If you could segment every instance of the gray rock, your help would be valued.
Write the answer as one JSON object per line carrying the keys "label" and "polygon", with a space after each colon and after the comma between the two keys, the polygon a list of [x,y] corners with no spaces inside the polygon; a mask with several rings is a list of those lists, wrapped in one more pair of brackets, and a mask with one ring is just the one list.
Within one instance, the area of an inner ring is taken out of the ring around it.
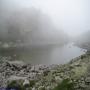
{"label": "gray rock", "polygon": [[45,90],[45,87],[43,86],[41,86],[37,89],[40,90]]}
{"label": "gray rock", "polygon": [[23,83],[23,86],[28,87],[30,84],[29,80],[25,79]]}
{"label": "gray rock", "polygon": [[86,77],[85,81],[86,83],[90,83],[90,77]]}
{"label": "gray rock", "polygon": [[36,90],[34,86],[32,89],[32,90]]}
{"label": "gray rock", "polygon": [[56,76],[55,79],[56,82],[58,83],[62,82],[62,80],[64,79],[60,78],[60,76]]}
{"label": "gray rock", "polygon": [[27,79],[27,77],[23,77],[17,76],[13,75],[15,76],[11,76],[7,79],[10,81],[17,80],[23,80]]}

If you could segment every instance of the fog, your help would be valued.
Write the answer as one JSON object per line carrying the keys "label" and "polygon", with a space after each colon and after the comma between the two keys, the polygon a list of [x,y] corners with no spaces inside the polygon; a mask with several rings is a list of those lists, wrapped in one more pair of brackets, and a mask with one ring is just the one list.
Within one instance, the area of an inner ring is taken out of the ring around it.
{"label": "fog", "polygon": [[90,90],[90,0],[0,0],[0,90],[86,90]]}
{"label": "fog", "polygon": [[90,21],[90,16],[89,18],[90,13],[89,9],[90,7],[89,5],[90,1],[88,0],[50,0],[38,0],[38,3],[37,0],[0,0],[0,37],[1,37],[0,39],[8,41],[9,40],[15,40],[15,38],[20,39],[22,39],[23,42],[28,42],[37,44],[41,42],[44,44],[45,44],[45,42],[49,43],[51,40],[51,43],[56,43],[55,41],[57,40],[57,44],[63,41],[68,37],[76,37],[90,30],[90,25],[89,27]]}
{"label": "fog", "polygon": [[9,1],[2,0],[0,4],[1,4],[1,8],[0,9],[1,13],[0,18],[0,39],[3,41],[8,42],[13,41],[11,42],[20,41],[26,44],[27,43],[31,45],[38,45],[55,44],[61,44],[66,43],[68,39],[68,35],[66,35],[62,29],[55,26],[52,20],[49,15],[43,12],[39,9],[34,7],[34,6],[29,7],[25,6],[23,6],[23,2],[20,3],[20,2],[16,0],[14,1],[7,0]]}
{"label": "fog", "polygon": [[[1,55],[3,50],[1,50],[2,46],[6,50],[5,53],[14,56],[15,55],[20,57],[21,60],[23,56],[26,61],[27,57],[29,57],[29,59],[35,63],[39,63],[44,62],[44,64],[47,63],[60,63],[68,61],[76,57],[85,53],[81,48],[85,49],[89,48],[90,42],[88,38],[89,38],[90,28],[90,13],[89,9],[90,7],[89,5],[90,1],[88,0],[37,0],[0,0],[0,45]],[[75,45],[71,42],[75,42],[77,46],[73,46]],[[7,53],[8,49],[9,49],[10,52]],[[23,53],[24,48],[26,51],[24,52]],[[29,52],[25,52],[27,51],[28,48]],[[18,52],[19,50],[20,52],[20,53]]]}
{"label": "fog", "polygon": [[2,6],[2,8],[3,8],[7,11],[9,12],[10,10],[15,11],[13,10],[22,8],[26,7],[30,7],[29,8],[33,6],[34,7],[40,10],[46,14],[48,14],[56,26],[60,28],[61,29],[62,29],[70,35],[73,36],[73,35],[76,36],[87,30],[89,30],[90,28],[89,23],[90,25],[90,19],[89,14],[90,16],[90,10],[89,12],[90,5],[89,7],[90,1],[88,0],[62,0],[64,1],[60,0],[38,0],[38,3],[37,0],[12,0],[14,1],[10,0],[0,0],[1,3],[0,4],[1,4],[0,7]]}
{"label": "fog", "polygon": [[38,2],[35,0],[33,1],[32,1],[34,6],[41,9],[41,10],[49,15],[53,20],[56,26],[63,29],[63,30],[71,36],[76,36],[76,37],[82,33],[86,31],[90,30],[90,25],[89,27],[90,21],[90,10],[89,12],[90,6],[90,1],[88,0],[39,0]]}

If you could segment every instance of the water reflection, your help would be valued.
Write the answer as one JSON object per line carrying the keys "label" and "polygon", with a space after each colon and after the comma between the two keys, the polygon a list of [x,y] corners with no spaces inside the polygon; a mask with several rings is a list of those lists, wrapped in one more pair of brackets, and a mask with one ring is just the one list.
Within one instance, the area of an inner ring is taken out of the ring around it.
{"label": "water reflection", "polygon": [[76,57],[85,53],[84,50],[76,46],[75,47],[73,43],[69,43],[69,44],[62,46],[51,46],[37,47],[33,47],[28,50],[21,50],[17,51],[17,49],[15,52],[15,50],[11,52],[12,51],[8,52],[3,52],[3,56],[4,55],[12,56],[14,60],[15,59],[23,60],[23,61],[35,64],[61,64],[66,63],[72,59]]}

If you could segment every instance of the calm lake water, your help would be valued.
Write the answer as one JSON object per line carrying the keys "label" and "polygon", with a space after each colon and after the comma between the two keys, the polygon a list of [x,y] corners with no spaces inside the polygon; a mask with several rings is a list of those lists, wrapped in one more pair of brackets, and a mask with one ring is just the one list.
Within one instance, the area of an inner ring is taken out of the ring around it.
{"label": "calm lake water", "polygon": [[5,56],[7,54],[11,56],[13,55],[11,54],[15,55],[14,58],[17,59],[22,60],[26,62],[28,62],[34,64],[63,64],[68,62],[72,59],[81,55],[85,53],[85,50],[82,49],[76,46],[72,43],[69,43],[69,44],[62,46],[57,45],[59,46],[51,46],[37,47],[32,47],[30,50],[26,51],[21,51],[17,52],[19,51],[9,52],[4,52],[6,53]]}

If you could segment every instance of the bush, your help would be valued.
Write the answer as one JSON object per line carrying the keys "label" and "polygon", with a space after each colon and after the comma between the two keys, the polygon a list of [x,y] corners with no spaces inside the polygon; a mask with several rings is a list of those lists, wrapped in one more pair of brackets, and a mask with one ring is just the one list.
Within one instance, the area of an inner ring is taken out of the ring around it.
{"label": "bush", "polygon": [[72,81],[71,83],[69,79],[65,79],[61,82],[63,83],[61,83],[56,87],[52,90],[75,90],[74,87],[74,83]]}
{"label": "bush", "polygon": [[32,79],[32,81],[30,81],[30,85],[26,86],[28,87],[24,86],[23,87],[23,83],[24,82],[20,81],[13,80],[12,82],[8,82],[7,89],[8,90],[13,90],[11,89],[16,90],[28,90],[26,89],[31,90],[33,90],[30,88],[34,86],[32,85],[35,85],[35,83]]}
{"label": "bush", "polygon": [[22,84],[20,84],[15,80],[11,81],[13,82],[8,83],[7,88],[7,90],[9,89],[9,90],[13,89],[20,90],[25,90],[25,89]]}
{"label": "bush", "polygon": [[28,81],[30,82],[30,87],[33,87],[35,85],[35,81],[33,80]]}

